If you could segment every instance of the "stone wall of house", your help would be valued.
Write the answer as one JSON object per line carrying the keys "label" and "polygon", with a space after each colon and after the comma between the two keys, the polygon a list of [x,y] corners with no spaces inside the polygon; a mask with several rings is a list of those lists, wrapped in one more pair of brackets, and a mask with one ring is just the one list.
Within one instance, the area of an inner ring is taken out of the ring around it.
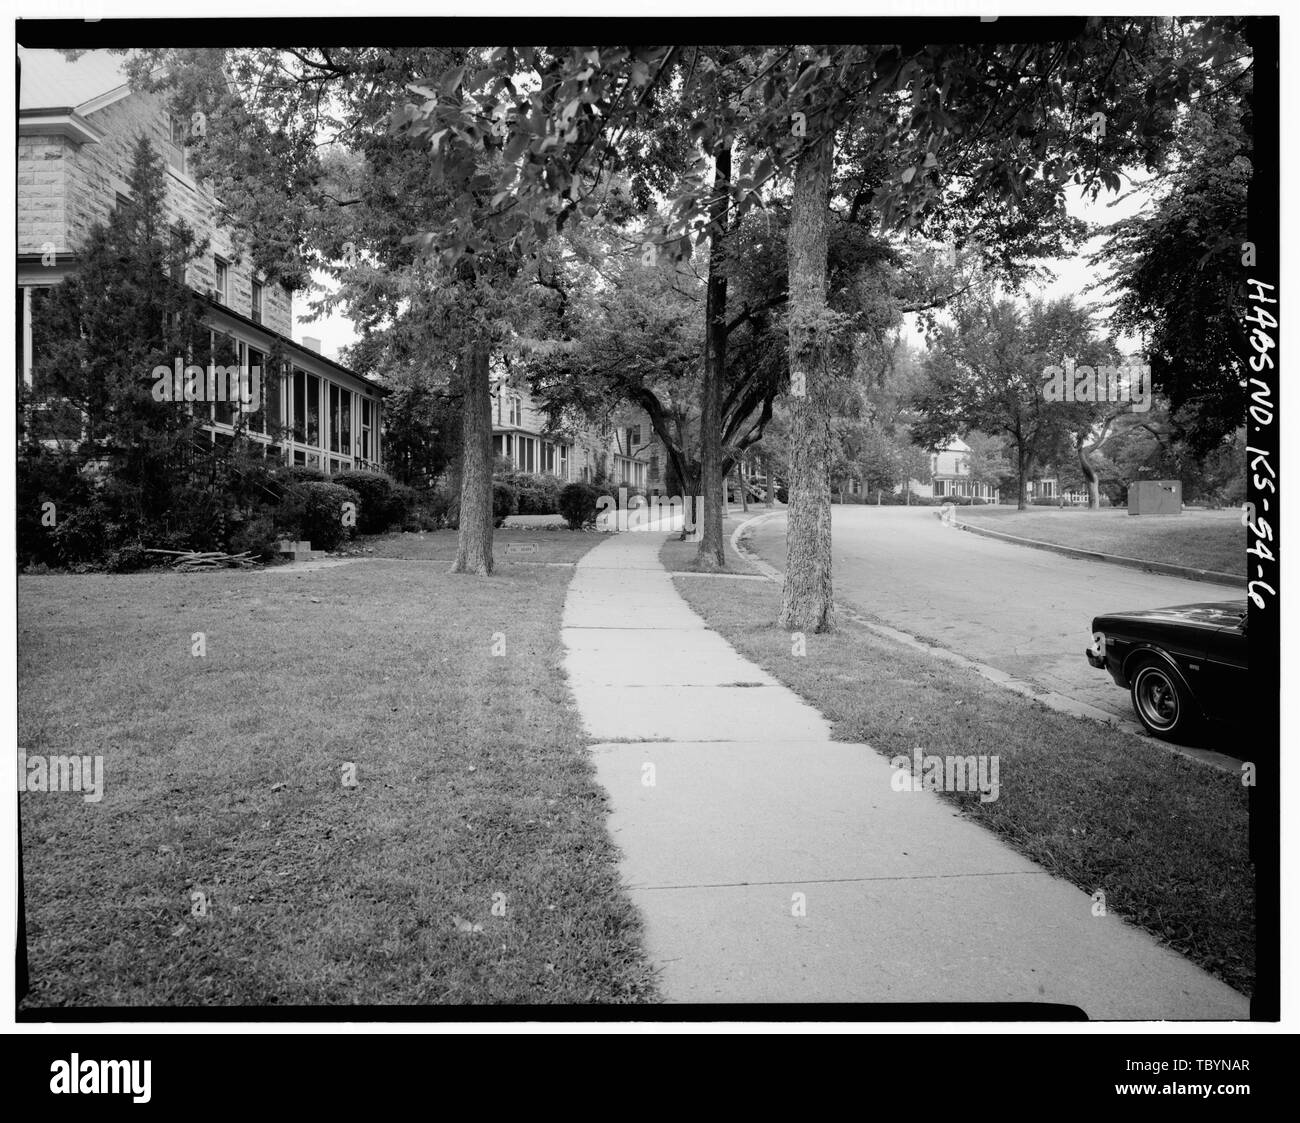
{"label": "stone wall of house", "polygon": [[[94,225],[106,222],[119,194],[127,196],[134,146],[141,135],[147,136],[168,166],[168,210],[171,221],[187,223],[207,248],[188,266],[186,280],[193,287],[204,292],[216,286],[215,254],[228,261],[228,307],[246,316],[251,316],[254,274],[250,260],[239,255],[231,229],[216,224],[216,198],[178,169],[179,151],[171,142],[171,121],[161,95],[134,93],[86,116],[87,123],[104,137],[103,143],[78,144],[59,135],[18,137],[18,237],[20,253],[42,253],[51,241],[59,253],[77,252]],[[293,336],[292,295],[278,283],[263,284],[262,324],[286,336]]]}
{"label": "stone wall of house", "polygon": [[59,253],[70,253],[66,209],[67,190],[66,175],[70,156],[74,155],[76,147],[71,140],[60,136],[19,136],[17,151],[17,200],[18,218],[17,237],[19,254],[43,254],[51,247]]}

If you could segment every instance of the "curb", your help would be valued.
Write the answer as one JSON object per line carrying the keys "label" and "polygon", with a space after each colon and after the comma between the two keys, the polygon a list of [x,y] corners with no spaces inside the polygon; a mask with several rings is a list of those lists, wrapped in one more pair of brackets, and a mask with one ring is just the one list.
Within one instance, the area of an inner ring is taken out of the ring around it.
{"label": "curb", "polygon": [[754,552],[742,546],[740,540],[747,530],[756,525],[783,514],[785,510],[768,511],[744,521],[731,533],[730,542],[732,548],[740,558],[758,570],[760,574],[770,580],[777,582],[783,580],[781,572],[760,557]]}
{"label": "curb", "polygon": [[946,518],[940,513],[939,519],[946,524],[973,534],[1022,546],[1038,549],[1081,560],[1097,561],[1169,576],[1242,588],[1247,587],[1247,578],[1234,575],[1115,555],[1015,536],[960,521],[954,517]]}

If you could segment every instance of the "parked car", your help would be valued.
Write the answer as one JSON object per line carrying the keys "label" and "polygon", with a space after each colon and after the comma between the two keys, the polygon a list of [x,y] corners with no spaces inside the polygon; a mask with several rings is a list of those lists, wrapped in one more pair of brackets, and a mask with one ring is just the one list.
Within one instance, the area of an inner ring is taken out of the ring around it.
{"label": "parked car", "polygon": [[1175,740],[1183,738],[1205,720],[1221,720],[1239,713],[1248,671],[1247,611],[1245,602],[1233,600],[1100,615],[1092,621],[1093,643],[1085,654],[1092,667],[1107,670],[1116,684],[1129,691],[1135,712],[1146,729],[1155,736]]}

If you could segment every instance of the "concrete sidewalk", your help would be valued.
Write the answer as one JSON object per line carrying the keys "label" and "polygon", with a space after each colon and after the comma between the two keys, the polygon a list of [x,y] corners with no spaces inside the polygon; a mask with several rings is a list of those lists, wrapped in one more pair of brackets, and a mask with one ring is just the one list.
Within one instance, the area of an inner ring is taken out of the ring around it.
{"label": "concrete sidewalk", "polygon": [[1078,1005],[1093,1019],[1238,1019],[1250,1016],[1246,998],[1114,916],[1095,917],[1091,897],[1022,857],[930,792],[894,792],[888,760],[866,746],[833,742],[823,716],[708,629],[683,600],[657,559],[662,533],[616,534],[578,561],[563,615],[566,668],[586,729],[599,743],[592,748],[600,780],[611,796],[610,831],[623,852],[622,876],[645,921],[647,947],[670,1002],[1039,1002]]}

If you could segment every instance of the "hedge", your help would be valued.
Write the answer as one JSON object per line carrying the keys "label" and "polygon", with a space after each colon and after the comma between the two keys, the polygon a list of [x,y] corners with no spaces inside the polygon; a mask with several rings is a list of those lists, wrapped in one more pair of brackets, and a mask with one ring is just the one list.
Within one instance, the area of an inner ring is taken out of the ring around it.
{"label": "hedge", "polygon": [[351,503],[359,524],[363,508],[360,495],[350,488],[333,483],[313,481],[292,484],[275,514],[275,524],[279,533],[294,540],[309,540],[315,549],[332,550],[355,533],[356,527],[345,522],[346,504]]}
{"label": "hedge", "polygon": [[559,509],[571,529],[576,531],[594,523],[597,515],[597,501],[602,493],[595,486],[582,482],[574,482],[565,486],[559,493]]}

